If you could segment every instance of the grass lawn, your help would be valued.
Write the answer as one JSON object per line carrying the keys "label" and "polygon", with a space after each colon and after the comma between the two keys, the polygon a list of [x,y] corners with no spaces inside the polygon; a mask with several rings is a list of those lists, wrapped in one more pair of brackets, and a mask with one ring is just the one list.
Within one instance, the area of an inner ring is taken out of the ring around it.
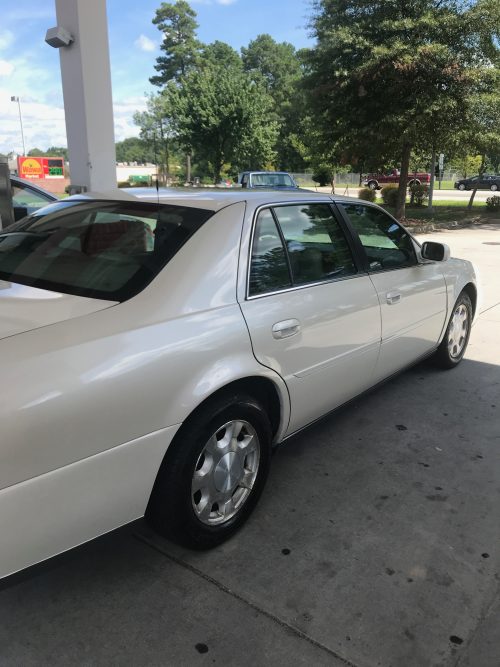
{"label": "grass lawn", "polygon": [[[500,224],[500,212],[488,211],[484,202],[475,202],[472,210],[470,210],[460,202],[450,201],[451,202],[441,201],[435,203],[433,212],[426,207],[406,207],[406,218],[407,222],[438,223],[448,224],[453,223],[463,224],[476,223],[490,223],[492,222]],[[394,215],[395,209],[381,204],[387,211]]]}

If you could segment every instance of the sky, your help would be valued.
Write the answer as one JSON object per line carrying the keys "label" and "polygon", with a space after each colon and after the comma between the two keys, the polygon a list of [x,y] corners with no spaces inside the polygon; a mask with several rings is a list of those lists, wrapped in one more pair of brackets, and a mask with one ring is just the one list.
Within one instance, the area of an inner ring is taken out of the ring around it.
{"label": "sky", "polygon": [[[35,147],[45,150],[50,146],[67,146],[58,50],[50,47],[44,41],[46,30],[57,25],[54,0],[23,0],[17,3],[10,0],[0,0],[0,153],[16,152],[22,154],[22,146],[18,105],[10,100],[12,95],[20,97],[26,152]],[[155,58],[160,54],[161,34],[151,21],[161,0],[107,0],[107,7],[116,140],[138,135],[138,129],[133,122],[133,112],[145,109],[146,95],[157,90],[148,81],[154,73]],[[258,35],[266,32],[279,42],[288,41],[298,49],[312,44],[307,26],[311,10],[311,0],[191,0],[190,4],[197,13],[198,39],[206,44],[218,40],[226,42],[238,51]]]}

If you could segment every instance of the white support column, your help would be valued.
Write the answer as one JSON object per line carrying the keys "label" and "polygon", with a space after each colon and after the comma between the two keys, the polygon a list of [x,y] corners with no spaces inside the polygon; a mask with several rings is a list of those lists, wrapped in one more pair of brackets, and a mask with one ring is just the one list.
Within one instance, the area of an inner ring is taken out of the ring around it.
{"label": "white support column", "polygon": [[66,124],[71,180],[73,186],[83,186],[92,191],[103,191],[116,187],[116,161],[107,20],[105,0],[55,0],[58,26],[65,28],[75,39],[70,46],[59,48]]}

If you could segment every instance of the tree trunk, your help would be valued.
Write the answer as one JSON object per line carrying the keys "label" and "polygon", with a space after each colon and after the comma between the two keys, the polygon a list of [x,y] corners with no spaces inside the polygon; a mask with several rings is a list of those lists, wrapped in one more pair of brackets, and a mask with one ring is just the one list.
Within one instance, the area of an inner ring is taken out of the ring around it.
{"label": "tree trunk", "polygon": [[400,174],[398,195],[396,207],[395,217],[400,220],[405,217],[405,211],[409,165],[411,153],[411,145],[405,143],[403,146]]}
{"label": "tree trunk", "polygon": [[[481,165],[479,171],[479,179],[477,185],[479,185],[479,180],[481,179],[485,169],[485,156],[483,153],[482,158]],[[477,187],[473,189],[467,208],[470,210],[472,209],[475,196],[478,188]]]}
{"label": "tree trunk", "polygon": [[189,183],[191,182],[191,154],[187,152],[186,157],[186,182]]}

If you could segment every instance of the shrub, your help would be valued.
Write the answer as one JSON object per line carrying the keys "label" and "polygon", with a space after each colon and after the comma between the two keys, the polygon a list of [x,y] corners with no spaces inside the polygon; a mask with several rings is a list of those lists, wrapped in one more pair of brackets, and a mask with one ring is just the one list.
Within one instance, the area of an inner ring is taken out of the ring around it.
{"label": "shrub", "polygon": [[315,170],[312,177],[313,181],[317,183],[321,186],[325,186],[331,184],[332,174],[332,169],[325,165],[319,165]]}
{"label": "shrub", "polygon": [[388,184],[381,188],[381,195],[384,203],[391,207],[395,207],[397,202],[398,193],[399,187],[397,184]]}
{"label": "shrub", "polygon": [[492,211],[495,212],[500,211],[500,196],[496,195],[487,198],[486,203],[486,207],[488,211]]}
{"label": "shrub", "polygon": [[414,183],[409,188],[411,196],[413,203],[417,206],[423,206],[429,195],[429,189],[427,185],[419,183],[420,184]]}
{"label": "shrub", "polygon": [[375,202],[376,198],[376,191],[371,189],[372,188],[365,187],[367,188],[362,188],[359,192],[358,197],[363,200],[371,202]]}

